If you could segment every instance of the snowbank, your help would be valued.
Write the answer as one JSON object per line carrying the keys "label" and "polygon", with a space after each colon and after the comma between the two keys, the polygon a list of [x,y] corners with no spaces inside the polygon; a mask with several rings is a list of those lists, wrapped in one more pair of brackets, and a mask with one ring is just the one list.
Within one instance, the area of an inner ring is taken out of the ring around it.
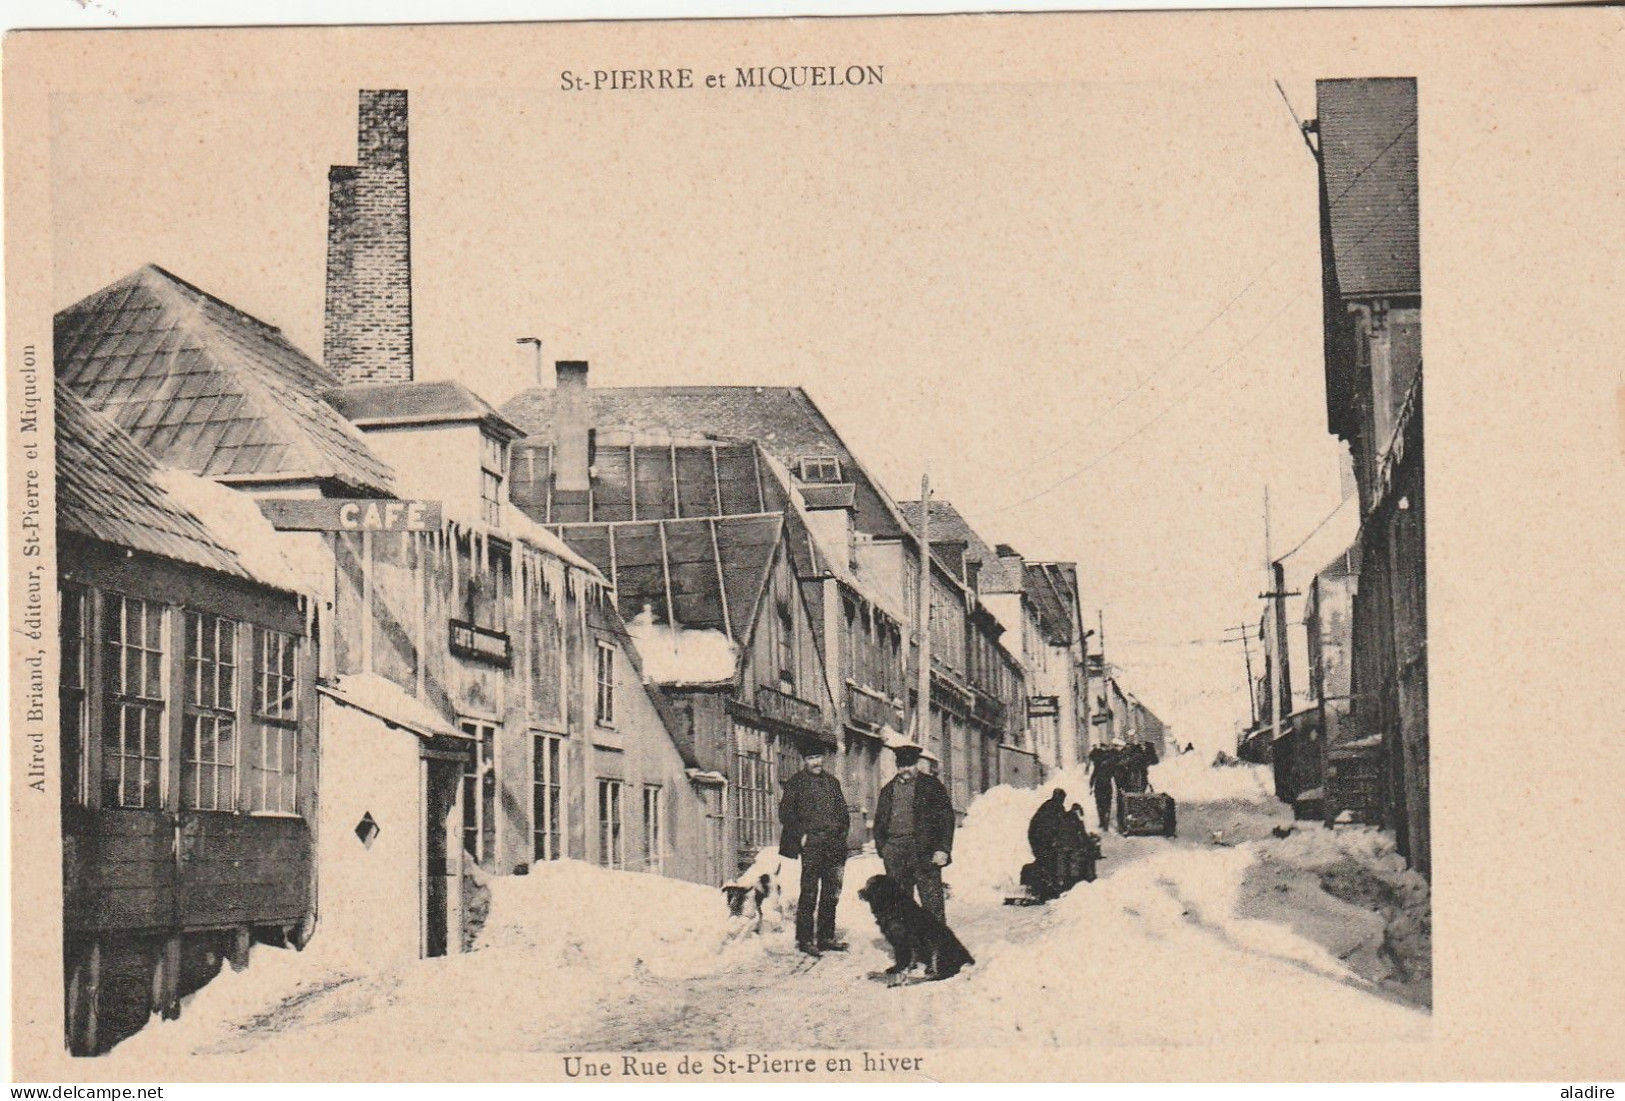
{"label": "snowbank", "polygon": [[293,592],[328,598],[333,585],[333,559],[321,534],[277,531],[261,512],[255,497],[203,477],[181,470],[159,469],[155,476],[161,488],[206,525],[214,539],[235,554],[253,578],[271,586]]}
{"label": "snowbank", "polygon": [[476,954],[489,951],[499,955],[522,954],[535,966],[586,970],[605,977],[630,976],[636,968],[661,977],[681,977],[710,971],[721,948],[727,913],[725,896],[715,888],[652,875],[612,871],[574,860],[535,863],[528,875],[490,878],[491,914],[475,945]]}
{"label": "snowbank", "polygon": [[656,624],[650,607],[645,606],[644,610],[627,623],[627,632],[634,640],[646,675],[655,683],[663,685],[706,685],[732,683],[737,668],[738,654],[734,643],[723,632],[712,629],[688,629],[679,624]]}

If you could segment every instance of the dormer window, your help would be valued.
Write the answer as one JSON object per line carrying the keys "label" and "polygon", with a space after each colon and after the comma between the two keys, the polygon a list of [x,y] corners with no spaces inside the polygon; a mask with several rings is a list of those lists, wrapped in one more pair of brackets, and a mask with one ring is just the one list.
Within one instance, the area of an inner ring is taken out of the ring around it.
{"label": "dormer window", "polygon": [[499,440],[481,433],[481,519],[492,527],[500,525],[501,515],[501,487],[506,467],[505,447]]}
{"label": "dormer window", "polygon": [[814,484],[831,484],[843,482],[840,460],[833,456],[810,456],[800,459],[800,480],[805,483]]}

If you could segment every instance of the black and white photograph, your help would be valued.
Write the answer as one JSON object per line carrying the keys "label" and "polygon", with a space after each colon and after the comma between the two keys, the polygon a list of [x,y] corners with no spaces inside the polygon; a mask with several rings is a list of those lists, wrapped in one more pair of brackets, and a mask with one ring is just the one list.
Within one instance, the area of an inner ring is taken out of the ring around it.
{"label": "black and white photograph", "polygon": [[[1463,568],[1463,448],[1445,444],[1444,540],[1429,526],[1436,418],[1471,436],[1422,380],[1470,394],[1459,312],[1435,354],[1435,268],[1461,300],[1462,167],[1537,109],[1460,124],[1483,87],[1456,73],[1449,14],[1348,11],[390,28],[28,33],[8,39],[8,232],[14,835],[43,898],[13,1002],[37,1071],[126,1081],[323,1078],[833,1080],[981,1076],[928,1053],[994,1053],[992,1076],[1384,1077],[1454,1065],[1433,1046],[1469,1020],[1434,977],[1453,958],[1493,972],[1480,902],[1435,927],[1435,885],[1471,883],[1497,846],[1556,850],[1545,782],[1621,756],[1521,671],[1520,626],[1474,635],[1472,583],[1506,587],[1512,567]],[[1579,19],[1537,28],[1511,85],[1621,91]],[[1434,717],[1429,663],[1498,648],[1507,731]],[[1619,230],[1600,227],[1584,295],[1618,293]],[[1618,639],[1617,604],[1595,635]],[[1572,39],[1574,72],[1550,67]]]}

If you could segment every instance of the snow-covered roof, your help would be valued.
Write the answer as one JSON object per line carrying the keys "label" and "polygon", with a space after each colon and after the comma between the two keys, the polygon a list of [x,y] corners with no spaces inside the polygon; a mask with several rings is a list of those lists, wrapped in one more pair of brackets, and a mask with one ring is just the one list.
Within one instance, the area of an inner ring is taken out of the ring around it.
{"label": "snow-covered roof", "polygon": [[440,714],[393,682],[372,673],[341,675],[333,683],[318,686],[318,690],[338,702],[358,709],[423,738],[442,737],[471,740],[469,736],[458,731]]}
{"label": "snow-covered roof", "polygon": [[250,576],[244,564],[210,527],[160,486],[154,461],[115,424],[83,403],[61,382],[56,383],[57,507],[58,530],[240,577]]}
{"label": "snow-covered roof", "polygon": [[332,587],[332,558],[322,537],[314,533],[280,532],[264,516],[254,498],[247,493],[182,470],[158,470],[154,477],[167,494],[205,522],[220,543],[232,551],[253,579],[275,587],[311,595],[325,594]]}

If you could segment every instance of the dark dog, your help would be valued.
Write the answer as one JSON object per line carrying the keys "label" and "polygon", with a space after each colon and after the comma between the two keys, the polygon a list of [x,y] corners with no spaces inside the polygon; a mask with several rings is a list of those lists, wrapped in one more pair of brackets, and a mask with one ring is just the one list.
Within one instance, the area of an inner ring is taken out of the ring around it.
{"label": "dark dog", "polygon": [[880,929],[891,947],[895,964],[884,973],[889,981],[900,982],[904,973],[916,963],[924,963],[926,979],[934,980],[947,979],[975,961],[949,928],[926,911],[894,880],[884,875],[875,875],[857,894],[868,904]]}

